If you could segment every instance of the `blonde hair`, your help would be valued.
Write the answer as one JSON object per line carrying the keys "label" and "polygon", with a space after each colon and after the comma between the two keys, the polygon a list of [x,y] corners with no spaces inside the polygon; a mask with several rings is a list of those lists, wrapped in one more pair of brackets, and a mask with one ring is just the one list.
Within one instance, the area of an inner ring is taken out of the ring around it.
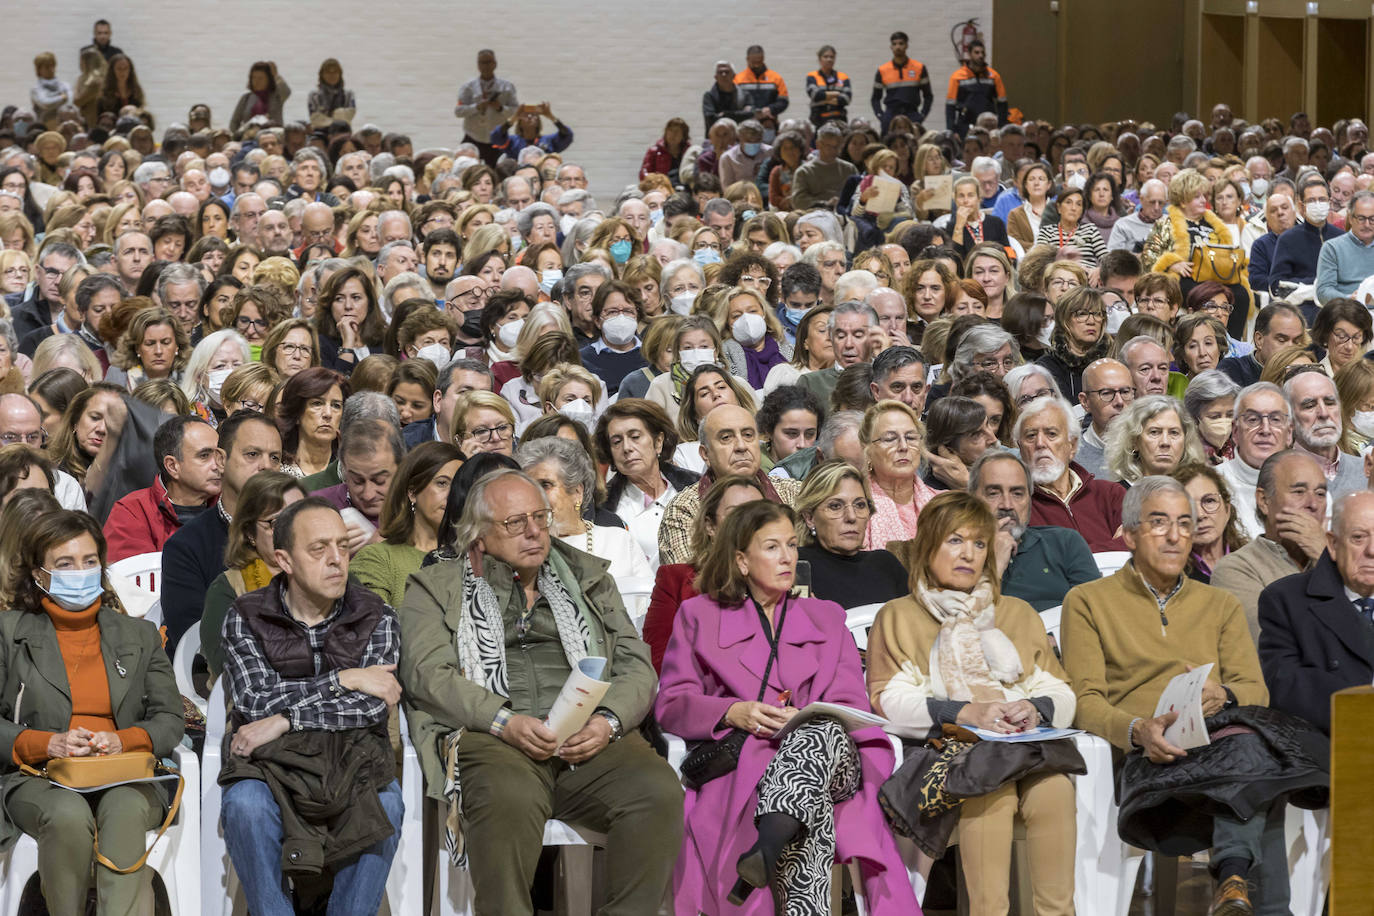
{"label": "blonde hair", "polygon": [[593,395],[593,406],[601,401],[603,394],[603,386],[599,379],[583,367],[567,364],[559,364],[547,372],[541,380],[537,390],[540,401],[546,405],[552,403],[565,385],[571,382],[580,382],[588,386]]}
{"label": "blonde hair", "polygon": [[516,423],[516,418],[510,404],[501,396],[488,391],[474,390],[461,395],[455,403],[452,415],[452,424],[450,430],[451,441],[458,442],[467,436],[466,415],[471,411],[478,408],[491,409],[501,414],[506,421],[514,427]]}
{"label": "blonde hair", "polygon": [[278,289],[289,299],[294,296],[300,277],[299,271],[293,263],[285,257],[273,256],[260,261],[253,271],[250,285],[269,284]]}

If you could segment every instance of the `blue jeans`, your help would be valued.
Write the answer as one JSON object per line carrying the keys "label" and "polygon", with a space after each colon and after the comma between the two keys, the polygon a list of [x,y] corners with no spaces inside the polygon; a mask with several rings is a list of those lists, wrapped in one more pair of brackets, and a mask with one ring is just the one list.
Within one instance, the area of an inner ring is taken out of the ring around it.
{"label": "blue jeans", "polygon": [[[295,912],[289,892],[285,888],[280,861],[283,843],[280,810],[266,782],[251,779],[235,782],[225,790],[222,802],[222,820],[227,848],[245,894],[249,910],[255,916],[294,916]],[[346,865],[337,868],[327,910],[328,916],[375,916],[381,904],[393,856],[399,842],[404,806],[398,782],[393,781],[378,794],[394,831],[391,836],[366,850]]]}

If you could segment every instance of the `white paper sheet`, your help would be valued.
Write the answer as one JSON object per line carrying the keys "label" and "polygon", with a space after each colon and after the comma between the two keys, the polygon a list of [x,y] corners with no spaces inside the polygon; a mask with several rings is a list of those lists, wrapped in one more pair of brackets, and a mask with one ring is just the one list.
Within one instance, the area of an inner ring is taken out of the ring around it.
{"label": "white paper sheet", "polygon": [[913,738],[918,740],[924,738],[926,734],[904,728],[868,710],[823,702],[814,702],[799,710],[796,715],[773,736],[773,740],[778,740],[784,737],[794,729],[807,721],[820,716],[830,716],[839,720],[849,732],[874,727],[879,727],[894,735]]}
{"label": "white paper sheet", "polygon": [[605,657],[586,657],[579,661],[567,678],[544,723],[555,734],[559,748],[586,724],[610,686],[608,682],[601,680],[606,664]]}
{"label": "white paper sheet", "polygon": [[864,205],[870,213],[886,214],[894,211],[900,198],[900,192],[903,187],[902,183],[885,175],[880,174],[875,177],[871,186],[877,190],[877,194]]}
{"label": "white paper sheet", "polygon": [[1155,718],[1170,712],[1178,712],[1178,719],[1164,731],[1164,739],[1176,747],[1186,750],[1210,744],[1202,709],[1202,692],[1208,677],[1214,667],[1212,662],[1181,674],[1172,679],[1163,692],[1155,710]]}
{"label": "white paper sheet", "polygon": [[973,733],[979,736],[982,740],[1007,743],[1021,743],[1056,740],[1082,734],[1082,730],[1074,729],[1060,729],[1048,727],[1039,727],[1026,732],[1005,734],[977,728],[969,728]]}
{"label": "white paper sheet", "polygon": [[948,211],[952,210],[952,192],[953,176],[949,174],[941,175],[927,176],[923,178],[923,188],[935,191],[934,195],[923,204],[927,210],[939,210]]}

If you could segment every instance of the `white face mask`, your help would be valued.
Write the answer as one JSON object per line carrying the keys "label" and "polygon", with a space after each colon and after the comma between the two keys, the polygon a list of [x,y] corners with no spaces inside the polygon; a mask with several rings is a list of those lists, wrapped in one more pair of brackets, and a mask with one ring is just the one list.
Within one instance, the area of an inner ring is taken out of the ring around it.
{"label": "white face mask", "polygon": [[445,345],[434,343],[421,348],[417,352],[415,358],[428,360],[439,369],[444,366],[451,360],[451,353]]}
{"label": "white face mask", "polygon": [[1270,183],[1268,179],[1262,178],[1257,178],[1251,184],[1251,192],[1257,198],[1263,198],[1267,196],[1270,188]]}
{"label": "white face mask", "polygon": [[685,316],[689,314],[698,294],[689,292],[672,297],[670,304],[671,310],[676,314]]}
{"label": "white face mask", "polygon": [[707,346],[706,348],[686,349],[680,351],[678,355],[678,361],[688,373],[693,372],[698,366],[715,363],[715,349]]}
{"label": "white face mask", "polygon": [[1066,178],[1065,183],[1066,187],[1073,189],[1080,190],[1086,186],[1087,176],[1081,173],[1074,173]]}
{"label": "white face mask", "polygon": [[544,294],[550,295],[553,287],[563,277],[563,273],[561,269],[551,269],[541,272],[539,287]]}
{"label": "white face mask", "polygon": [[627,315],[617,315],[606,320],[602,326],[602,332],[605,339],[611,346],[624,346],[633,340],[637,329],[637,324],[634,318]]}
{"label": "white face mask", "polygon": [[1352,414],[1351,424],[1354,429],[1363,436],[1370,438],[1374,438],[1374,411],[1357,411]]}
{"label": "white face mask", "polygon": [[565,214],[560,219],[559,226],[563,235],[568,235],[572,230],[576,223],[578,218],[570,214]]}
{"label": "white face mask", "polygon": [[594,415],[593,406],[585,399],[580,398],[563,404],[558,410],[560,414],[581,425],[585,428],[589,428]]}
{"label": "white face mask", "polygon": [[1319,201],[1306,204],[1304,210],[1308,222],[1315,223],[1324,223],[1330,212],[1331,207],[1329,202]]}
{"label": "white face mask", "polygon": [[766,322],[762,316],[752,313],[741,314],[732,324],[732,337],[743,346],[753,346],[763,339],[766,331]]}
{"label": "white face mask", "polygon": [[1110,307],[1107,309],[1106,326],[1106,332],[1112,335],[1116,334],[1125,320],[1130,314],[1130,309],[1123,307]]}
{"label": "white face mask", "polygon": [[1048,350],[1051,346],[1051,340],[1055,325],[1052,319],[1045,322],[1041,330],[1037,336],[1036,341],[1043,348]]}
{"label": "white face mask", "polygon": [[512,351],[515,347],[518,336],[523,327],[525,322],[525,318],[521,318],[502,326],[498,331],[497,336],[498,341],[502,348],[508,351]]}
{"label": "white face mask", "polygon": [[217,188],[225,188],[230,184],[231,178],[230,172],[226,169],[222,167],[216,167],[209,172],[208,179],[212,187]]}
{"label": "white face mask", "polygon": [[227,378],[233,370],[232,368],[219,369],[209,370],[206,375],[206,388],[212,400],[220,404],[222,386]]}

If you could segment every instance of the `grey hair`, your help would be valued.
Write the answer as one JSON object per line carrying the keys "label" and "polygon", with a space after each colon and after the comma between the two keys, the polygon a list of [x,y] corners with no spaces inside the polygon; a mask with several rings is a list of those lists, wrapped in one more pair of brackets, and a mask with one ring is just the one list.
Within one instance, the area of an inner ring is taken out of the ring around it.
{"label": "grey hair", "polygon": [[1178,464],[1207,462],[1193,421],[1175,398],[1165,395],[1147,395],[1133,400],[1111,423],[1107,431],[1104,461],[1111,475],[1116,479],[1131,483],[1145,475],[1136,444],[1149,421],[1168,410],[1174,412],[1183,428],[1184,448]]}
{"label": "grey hair", "polygon": [[168,265],[159,275],[156,284],[156,292],[159,303],[165,303],[167,286],[176,283],[188,283],[193,282],[197,284],[197,299],[203,293],[206,286],[206,282],[200,270],[188,263],[177,262]]}
{"label": "grey hair", "polygon": [[1293,405],[1293,390],[1295,383],[1299,377],[1306,375],[1311,375],[1319,377],[1328,382],[1331,386],[1333,393],[1337,392],[1337,387],[1333,379],[1323,372],[1300,372],[1289,377],[1282,385],[1282,391],[1291,408]]}
{"label": "grey hair", "polygon": [[[833,293],[833,298],[838,301],[861,298],[865,300],[880,286],[877,276],[870,271],[862,269],[848,270],[836,280]],[[862,296],[857,294],[862,289]]]}
{"label": "grey hair", "polygon": [[387,169],[396,164],[394,155],[386,152],[382,152],[373,157],[368,166],[369,179],[371,183],[375,184],[383,178]]}
{"label": "grey hair", "polygon": [[295,171],[294,167],[307,159],[313,159],[321,170],[322,178],[326,179],[331,175],[327,159],[322,153],[312,147],[307,146],[298,150],[291,159],[293,176]]}
{"label": "grey hair", "polygon": [[1185,148],[1191,151],[1197,150],[1196,144],[1191,137],[1181,133],[1176,135],[1168,141],[1167,148],[1172,149],[1181,149]]}
{"label": "grey hair", "polygon": [[473,485],[468,494],[461,514],[453,529],[453,548],[460,554],[464,553],[483,536],[495,521],[487,494],[490,488],[497,483],[508,478],[516,478],[528,484],[538,495],[544,509],[551,509],[545,491],[522,470],[510,468],[499,468],[480,477]]}
{"label": "grey hair", "polygon": [[[727,117],[723,117],[717,119],[712,125],[713,128],[718,125],[722,125],[727,126],[733,130],[738,130],[739,123],[732,119]],[[843,131],[840,132],[843,136]]]}
{"label": "grey hair", "polygon": [[836,412],[827,417],[819,432],[816,444],[817,451],[826,458],[834,458],[834,446],[837,440],[846,433],[852,430],[857,434],[863,422],[863,413],[855,410],[845,410]]}
{"label": "grey hair", "polygon": [[1012,369],[1003,377],[1003,381],[1009,390],[1014,403],[1019,396],[1019,388],[1030,377],[1037,376],[1048,383],[1057,398],[1063,398],[1063,394],[1053,376],[1044,366],[1032,362],[1023,364]]}
{"label": "grey hair", "polygon": [[837,320],[841,315],[855,314],[865,316],[868,327],[876,327],[879,323],[879,318],[875,310],[870,306],[858,300],[847,300],[836,305],[832,313],[830,326],[832,330],[836,327]]}
{"label": "grey hair", "polygon": [[[312,205],[312,202],[306,200],[302,197],[296,197],[286,202],[281,208],[282,212],[289,220],[303,215],[303,211],[308,207]],[[328,206],[321,203],[320,206]]]}
{"label": "grey hair", "polygon": [[781,255],[785,253],[791,255],[794,263],[802,259],[803,253],[798,246],[782,241],[777,241],[769,244],[762,253],[762,256],[769,261],[775,261]]}
{"label": "grey hair", "polygon": [[703,217],[712,215],[725,216],[733,216],[734,212],[733,205],[730,201],[722,197],[717,197],[708,201],[703,209]]}
{"label": "grey hair", "polygon": [[341,415],[340,426],[341,448],[343,438],[347,437],[349,427],[355,423],[365,420],[381,420],[391,422],[398,430],[400,426],[399,411],[394,401],[388,396],[380,392],[372,391],[361,391],[350,396],[344,403]]}
{"label": "grey hair", "polygon": [[1374,201],[1374,191],[1366,190],[1361,190],[1354,193],[1348,205],[1351,209],[1356,203]]}
{"label": "grey hair", "polygon": [[[1289,448],[1274,453],[1264,460],[1259,471],[1256,488],[1264,493],[1268,502],[1277,499],[1277,474],[1282,463],[1291,458],[1304,459],[1309,461],[1320,470],[1321,464],[1312,454],[1296,448]],[[1262,525],[1267,525],[1266,513],[1256,504],[1255,513]]]}
{"label": "grey hair", "polygon": [[385,302],[390,304],[394,293],[399,289],[406,286],[411,286],[424,290],[428,288],[428,282],[417,273],[412,271],[407,271],[394,276],[384,286],[382,290],[382,298]]}
{"label": "grey hair", "polygon": [[1279,396],[1283,403],[1284,410],[1291,424],[1293,417],[1292,410],[1287,397],[1279,386],[1271,382],[1260,381],[1245,387],[1237,394],[1233,408],[1232,414],[1234,422],[1239,422],[1243,404],[1247,398],[1254,394],[1265,392],[1270,392]]}
{"label": "grey hair", "polygon": [[382,177],[385,179],[394,178],[400,179],[404,183],[413,184],[415,180],[414,172],[410,167],[402,164],[396,164],[387,168]]}
{"label": "grey hair", "polygon": [[534,218],[540,215],[546,215],[552,218],[555,224],[559,222],[560,214],[551,204],[540,201],[531,204],[516,214],[516,221],[518,230],[522,237],[528,237],[531,231]]}
{"label": "grey hair", "polygon": [[577,220],[571,230],[566,233],[560,252],[565,263],[576,263],[581,254],[577,249],[577,243],[587,243],[605,217],[597,211],[591,211]]}
{"label": "grey hair", "polygon": [[969,168],[969,173],[975,176],[980,172],[985,172],[989,170],[995,170],[1000,174],[1001,169],[996,160],[990,157],[984,156],[979,156],[974,158]]}
{"label": "grey hair", "polygon": [[1219,399],[1238,396],[1242,389],[1229,376],[1217,369],[1211,369],[1198,374],[1189,382],[1183,399],[1185,410],[1196,421],[1208,406]]}
{"label": "grey hair", "polygon": [[439,370],[436,389],[446,394],[453,381],[454,375],[459,371],[467,371],[479,373],[494,381],[493,373],[487,363],[479,360],[465,357],[461,357],[452,360]]}
{"label": "grey hair", "polygon": [[844,130],[837,124],[827,121],[817,131],[817,139],[823,136],[832,136],[836,135],[844,137]]}
{"label": "grey hair", "polygon": [[1004,451],[999,448],[992,448],[985,451],[970,467],[968,473],[968,492],[976,494],[983,466],[996,461],[1011,461],[1017,463],[1024,474],[1028,489],[1033,488],[1033,479],[1030,469],[1020,455],[1016,452]]}
{"label": "grey hair", "polygon": [[[254,191],[250,191],[236,196],[231,212],[231,218],[238,218],[241,214],[241,206],[249,196],[253,196],[257,197],[261,200],[261,196]],[[263,201],[265,207],[267,202]]]}
{"label": "grey hair", "polygon": [[1167,349],[1156,338],[1143,334],[1132,338],[1122,345],[1118,352],[1119,352],[1121,362],[1126,365],[1130,370],[1130,353],[1139,346],[1146,344],[1152,344],[1161,348],[1167,353]]}
{"label": "grey hair", "polygon": [[408,240],[399,240],[388,243],[381,247],[377,255],[376,264],[378,270],[384,269],[389,260],[392,253],[399,247],[405,247],[410,248],[414,253],[414,243]]}
{"label": "grey hair", "polygon": [[336,257],[324,259],[310,269],[313,273],[318,290],[324,281],[326,273],[331,274],[340,270],[347,269],[350,265],[346,259]]}
{"label": "grey hair", "polygon": [[1330,531],[1339,537],[1344,516],[1347,510],[1347,506],[1355,499],[1363,495],[1369,495],[1370,490],[1358,489],[1346,493],[1334,501],[1333,509],[1330,520]]}
{"label": "grey hair", "polygon": [[13,321],[7,318],[0,319],[0,336],[6,340],[10,351],[11,357],[19,353],[19,341],[13,325]]}
{"label": "grey hair", "polygon": [[579,279],[590,274],[595,274],[608,281],[613,279],[613,274],[605,265],[594,261],[575,263],[565,272],[564,279],[567,289],[571,289]]}
{"label": "grey hair", "polygon": [[383,228],[388,221],[398,219],[403,221],[407,229],[406,236],[410,239],[413,235],[413,228],[409,217],[404,211],[394,209],[384,211],[379,215],[377,228],[379,234],[383,234]]}
{"label": "grey hair", "polygon": [[508,199],[508,190],[512,182],[517,181],[523,182],[532,196],[535,190],[526,177],[517,175],[511,175],[501,181],[500,188],[500,195],[502,200]]}
{"label": "grey hair", "polygon": [[562,485],[569,490],[581,487],[582,495],[578,508],[580,512],[585,511],[595,497],[595,474],[591,460],[581,445],[558,436],[548,436],[521,443],[514,456],[523,470],[527,472],[546,461],[552,461],[557,468]]}
{"label": "grey hair", "polygon": [[135,184],[145,184],[149,181],[161,175],[170,176],[171,172],[167,163],[155,160],[141,163],[131,176]]}
{"label": "grey hair", "polygon": [[1020,351],[1015,339],[1012,335],[997,325],[983,324],[969,329],[960,340],[949,369],[951,380],[957,382],[977,371],[972,364],[977,356],[995,353],[1009,344],[1014,359],[1020,360]]}
{"label": "grey hair", "polygon": [[807,248],[802,257],[802,262],[815,266],[823,254],[830,253],[837,253],[846,258],[846,253],[843,243],[829,238],[827,240],[816,243]]}
{"label": "grey hair", "polygon": [[[843,231],[837,216],[832,211],[824,210],[813,210],[806,213],[797,219],[796,224],[808,224],[813,225],[825,235],[827,241],[838,243],[842,243]],[[814,245],[807,249],[807,253],[817,246]]]}
{"label": "grey hair", "polygon": [[1061,396],[1051,396],[1047,395],[1034,400],[1025,406],[1018,415],[1013,430],[1013,441],[1019,441],[1026,422],[1050,409],[1057,409],[1062,413],[1067,433],[1071,441],[1076,444],[1081,439],[1081,429],[1075,420],[1072,406]]}
{"label": "grey hair", "polygon": [[[591,194],[587,190],[574,188],[563,192],[559,199],[559,204],[570,203],[574,203],[580,201],[584,202],[584,212],[588,211],[594,208],[595,201]],[[558,170],[561,174],[562,169],[567,167],[566,164]]]}
{"label": "grey hair", "polygon": [[1196,509],[1193,501],[1183,484],[1171,477],[1157,475],[1144,477],[1132,485],[1126,492],[1121,511],[1121,526],[1124,530],[1133,531],[1140,528],[1144,503],[1151,497],[1162,492],[1175,493],[1181,496],[1187,501],[1190,519],[1196,524]]}
{"label": "grey hair", "polygon": [[661,247],[667,250],[669,258],[668,265],[664,265],[664,271],[675,261],[681,260],[693,263],[689,258],[690,251],[687,246],[670,238],[664,238],[658,240],[651,245],[649,251],[651,255]]}
{"label": "grey hair", "polygon": [[690,258],[684,257],[670,261],[662,268],[660,276],[660,288],[665,290],[673,278],[684,269],[689,269],[693,271],[699,284],[704,287],[705,283],[704,273],[700,265]]}

